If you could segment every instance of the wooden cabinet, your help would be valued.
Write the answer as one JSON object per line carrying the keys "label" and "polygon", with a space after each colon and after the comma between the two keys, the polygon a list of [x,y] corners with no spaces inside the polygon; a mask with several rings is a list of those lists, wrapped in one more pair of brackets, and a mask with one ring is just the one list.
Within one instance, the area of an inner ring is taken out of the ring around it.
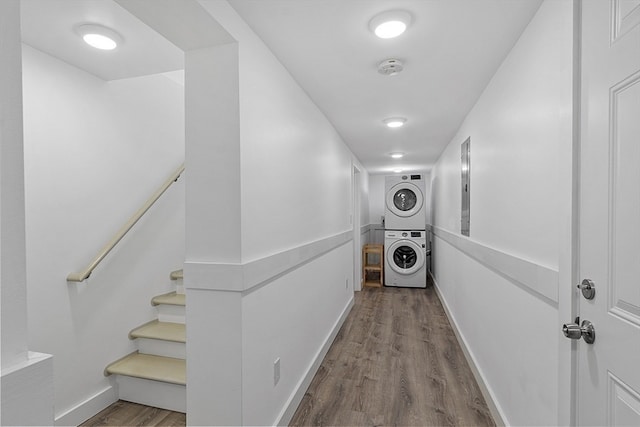
{"label": "wooden cabinet", "polygon": [[363,286],[376,287],[382,287],[384,280],[384,246],[380,244],[365,244],[362,249],[362,270]]}

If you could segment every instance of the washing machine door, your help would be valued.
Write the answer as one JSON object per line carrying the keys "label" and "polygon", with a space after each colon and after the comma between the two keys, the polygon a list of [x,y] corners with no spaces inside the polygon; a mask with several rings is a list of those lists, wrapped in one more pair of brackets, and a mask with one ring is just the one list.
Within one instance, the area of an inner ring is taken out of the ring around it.
{"label": "washing machine door", "polygon": [[410,217],[416,214],[423,206],[424,201],[422,191],[414,184],[410,182],[401,182],[392,187],[386,194],[386,201],[387,209],[397,216],[404,217]]}
{"label": "washing machine door", "polygon": [[397,240],[388,246],[386,253],[389,267],[399,274],[410,275],[418,271],[424,266],[425,260],[425,249],[420,245],[414,241],[410,240]]}

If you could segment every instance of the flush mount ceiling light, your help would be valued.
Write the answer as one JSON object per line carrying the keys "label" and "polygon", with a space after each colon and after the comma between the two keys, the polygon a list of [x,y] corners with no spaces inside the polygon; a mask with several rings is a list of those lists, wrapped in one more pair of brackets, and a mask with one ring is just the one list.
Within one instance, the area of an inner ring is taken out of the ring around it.
{"label": "flush mount ceiling light", "polygon": [[384,12],[377,15],[372,18],[369,24],[370,29],[380,38],[387,39],[396,37],[402,34],[410,24],[411,20],[411,16],[408,12],[400,10],[393,10]]}
{"label": "flush mount ceiling light", "polygon": [[95,24],[82,24],[75,27],[76,33],[89,45],[97,49],[104,50],[112,50],[114,49],[123,42],[123,38],[115,31],[103,26]]}
{"label": "flush mount ceiling light", "polygon": [[407,120],[406,118],[398,117],[394,117],[392,118],[388,118],[383,120],[383,121],[387,127],[392,128],[398,128],[403,126]]}
{"label": "flush mount ceiling light", "polygon": [[395,153],[391,153],[391,157],[395,159],[398,159],[403,157],[404,155],[404,153],[398,152],[393,152]]}

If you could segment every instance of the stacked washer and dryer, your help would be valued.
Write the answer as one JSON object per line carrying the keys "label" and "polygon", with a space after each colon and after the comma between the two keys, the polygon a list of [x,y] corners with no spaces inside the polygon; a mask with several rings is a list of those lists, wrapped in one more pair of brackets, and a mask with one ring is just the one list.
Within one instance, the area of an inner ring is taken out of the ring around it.
{"label": "stacked washer and dryer", "polygon": [[385,176],[385,238],[384,251],[385,265],[385,286],[425,288],[427,276],[427,257],[426,216],[425,200],[424,196],[425,186],[424,176],[420,174]]}

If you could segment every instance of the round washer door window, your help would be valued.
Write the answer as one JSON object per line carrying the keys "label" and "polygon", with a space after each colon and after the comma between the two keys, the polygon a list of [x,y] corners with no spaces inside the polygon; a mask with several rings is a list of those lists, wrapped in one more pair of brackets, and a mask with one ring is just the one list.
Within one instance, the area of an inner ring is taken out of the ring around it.
{"label": "round washer door window", "polygon": [[409,182],[403,182],[396,185],[389,190],[386,196],[386,200],[387,208],[394,214],[401,217],[409,217],[414,215],[423,207],[423,193],[416,185]]}
{"label": "round washer door window", "polygon": [[417,201],[417,197],[415,193],[410,189],[403,188],[399,190],[394,194],[393,201],[394,205],[398,210],[403,211],[408,211],[415,208]]}
{"label": "round washer door window", "polygon": [[402,274],[409,275],[414,273],[424,266],[425,258],[424,249],[420,247],[420,245],[413,241],[407,240],[398,240],[390,245],[386,253],[387,258],[389,261],[389,266],[396,272]]}

